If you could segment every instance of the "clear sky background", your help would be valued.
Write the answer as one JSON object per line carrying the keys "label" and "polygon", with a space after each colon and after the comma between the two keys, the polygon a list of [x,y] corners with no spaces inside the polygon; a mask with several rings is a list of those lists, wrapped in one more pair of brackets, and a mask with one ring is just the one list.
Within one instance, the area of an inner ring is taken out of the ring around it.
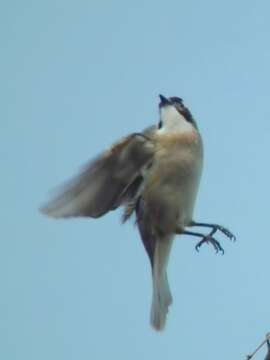
{"label": "clear sky background", "polygon": [[[244,360],[270,329],[269,256],[270,252],[269,215],[269,144],[270,122],[269,94],[270,45],[269,1],[216,1],[212,0],[196,1],[88,1],[80,0],[14,1],[2,2],[0,14],[1,64],[0,155],[1,159],[0,294],[0,357],[4,360],[102,360],[227,359]],[[183,97],[198,122],[205,143],[205,166],[195,213],[196,220],[222,223],[237,234],[237,243],[232,243],[223,237],[219,237],[226,252],[224,256],[217,256],[211,247],[205,246],[198,255],[194,248],[197,240],[190,237],[178,237],[175,242],[169,266],[169,277],[174,299],[164,333],[155,333],[149,326],[151,283],[149,263],[137,233],[132,224],[120,225],[120,211],[115,211],[98,220],[53,221],[38,213],[38,206],[46,199],[48,191],[72,175],[86,162],[121,136],[141,129],[158,121],[158,93]],[[261,352],[257,358],[262,359],[265,353]]]}

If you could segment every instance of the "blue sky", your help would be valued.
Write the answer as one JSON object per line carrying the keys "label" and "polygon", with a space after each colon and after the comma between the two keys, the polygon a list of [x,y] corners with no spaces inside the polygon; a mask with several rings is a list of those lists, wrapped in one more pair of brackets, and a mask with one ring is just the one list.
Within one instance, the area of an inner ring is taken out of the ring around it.
{"label": "blue sky", "polygon": [[[269,222],[269,134],[270,126],[269,89],[270,77],[269,16],[270,6],[268,1],[151,1],[146,2],[106,1],[11,1],[1,4],[1,64],[0,155],[1,159],[0,318],[0,355],[5,360],[141,359],[244,359],[270,329],[269,310],[269,269],[270,237],[267,226]],[[115,211],[98,220],[53,221],[42,216],[37,209],[46,198],[48,191],[72,175],[86,162],[121,136],[133,131],[138,131],[158,120],[157,106],[159,93],[183,97],[198,122],[205,143],[205,166],[195,213],[197,220],[216,222],[226,225],[238,235],[235,245],[220,236],[225,252],[224,256],[216,256],[212,248],[205,246],[198,255],[193,248],[197,240],[184,236],[175,241],[169,266],[169,277],[174,299],[164,334],[156,334],[149,326],[151,283],[148,260],[133,225],[120,226],[120,211]]]}

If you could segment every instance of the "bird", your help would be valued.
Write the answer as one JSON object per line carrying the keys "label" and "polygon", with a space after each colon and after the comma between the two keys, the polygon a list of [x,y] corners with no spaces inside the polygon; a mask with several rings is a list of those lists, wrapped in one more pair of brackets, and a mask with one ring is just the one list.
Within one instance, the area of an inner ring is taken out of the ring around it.
{"label": "bird", "polygon": [[[140,132],[134,132],[122,138],[84,166],[80,173],[62,185],[57,192],[40,210],[45,214],[54,218],[88,217],[93,218],[98,218],[119,207],[123,207],[122,223],[134,216],[143,245],[150,260],[152,280],[152,301],[150,315],[150,323],[155,330],[160,331],[164,329],[169,308],[172,303],[172,296],[168,280],[167,269],[170,254],[175,236],[184,234],[201,238],[196,247],[197,252],[204,243],[211,244],[217,252],[225,253],[220,244],[213,236],[218,230],[232,240],[236,238],[226,227],[213,223],[196,222],[193,218],[193,211],[200,181],[203,165],[203,142],[196,121],[188,108],[184,104],[183,99],[175,96],[171,97],[159,96],[159,118],[156,124],[151,126]],[[208,234],[186,230],[187,227],[205,227],[212,230]]]}

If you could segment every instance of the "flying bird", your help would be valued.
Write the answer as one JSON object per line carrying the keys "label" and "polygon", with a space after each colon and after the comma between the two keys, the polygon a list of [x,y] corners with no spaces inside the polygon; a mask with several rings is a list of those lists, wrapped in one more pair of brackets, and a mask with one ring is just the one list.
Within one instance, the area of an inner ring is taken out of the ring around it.
{"label": "flying bird", "polygon": [[[142,242],[149,258],[152,272],[152,301],[150,321],[154,329],[160,330],[164,328],[169,307],[173,301],[167,277],[167,267],[172,244],[176,234],[184,234],[199,237],[200,241],[196,244],[196,251],[205,243],[212,244],[216,252],[223,252],[221,245],[213,236],[218,230],[234,241],[234,235],[227,229],[220,225],[198,222],[193,220],[193,211],[202,170],[203,160],[203,144],[197,125],[190,111],[179,97],[167,97],[159,94],[159,122],[140,133],[132,133],[114,144],[83,168],[81,173],[62,186],[57,195],[41,208],[42,212],[51,217],[57,218],[84,217],[98,218],[119,207],[124,207],[122,221],[126,222],[134,213]],[[187,230],[186,227],[208,227],[211,231],[206,235],[202,233]]]}

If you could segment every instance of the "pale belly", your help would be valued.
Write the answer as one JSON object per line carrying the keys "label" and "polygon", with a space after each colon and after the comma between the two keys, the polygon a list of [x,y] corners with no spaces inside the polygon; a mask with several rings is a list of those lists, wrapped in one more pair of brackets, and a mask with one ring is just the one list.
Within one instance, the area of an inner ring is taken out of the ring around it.
{"label": "pale belly", "polygon": [[157,220],[163,228],[169,230],[176,227],[185,228],[191,221],[201,175],[202,165],[202,161],[201,156],[194,152],[186,151],[182,148],[182,152],[174,153],[174,156],[165,153],[160,156],[151,169],[146,179],[143,192],[143,196],[152,213],[157,215]]}

